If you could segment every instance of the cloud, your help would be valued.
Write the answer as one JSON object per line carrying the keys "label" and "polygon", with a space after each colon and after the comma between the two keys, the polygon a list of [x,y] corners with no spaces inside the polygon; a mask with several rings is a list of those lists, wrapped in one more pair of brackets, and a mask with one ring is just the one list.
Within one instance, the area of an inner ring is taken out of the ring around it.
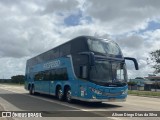
{"label": "cloud", "polygon": [[23,58],[18,59],[7,57],[9,58],[1,58],[0,60],[1,68],[4,68],[0,70],[0,78],[9,78],[14,75],[24,75],[25,71],[26,58],[27,59],[29,59],[25,57]]}
{"label": "cloud", "polygon": [[143,47],[144,43],[144,39],[140,36],[136,35],[131,35],[133,36],[126,36],[120,39],[118,37],[119,40],[116,41],[120,44],[121,47],[126,48],[134,49],[137,48],[141,49]]}
{"label": "cloud", "polygon": [[51,13],[52,14],[54,12],[58,12],[56,11],[61,12],[66,12],[75,10],[78,6],[78,1],[76,0],[55,0],[53,1],[51,0],[47,2],[47,4],[42,12],[44,14],[50,14]]}
{"label": "cloud", "polygon": [[151,57],[150,56],[150,52],[151,52],[160,48],[160,38],[158,34],[160,33],[160,29],[158,29],[154,31],[149,31],[145,32],[142,34],[137,34],[135,33],[131,35],[127,36],[120,36],[120,40],[118,37],[116,40],[117,43],[119,43],[119,45],[121,48],[125,57],[130,56],[128,57],[133,57],[137,59],[139,66],[140,71],[135,71],[134,68],[134,66],[132,62],[127,62],[127,66],[130,79],[131,78],[135,78],[133,77],[138,76],[142,77],[146,76],[150,73],[153,73],[154,69],[153,71],[152,65],[151,67],[147,62],[147,58]]}
{"label": "cloud", "polygon": [[159,18],[159,14],[160,6],[159,8],[160,1],[158,0],[156,0],[153,2],[149,0],[140,0],[142,1],[134,0],[135,1],[129,0],[121,0],[117,5],[117,1],[115,0],[103,0],[100,2],[96,0],[92,0],[88,6],[85,12],[90,16],[91,16],[96,20],[94,21],[99,21],[98,23],[103,26],[105,23],[105,27],[107,28],[114,34],[125,32],[133,31],[134,30],[143,29],[147,26],[147,22],[151,19],[157,19],[158,16]]}

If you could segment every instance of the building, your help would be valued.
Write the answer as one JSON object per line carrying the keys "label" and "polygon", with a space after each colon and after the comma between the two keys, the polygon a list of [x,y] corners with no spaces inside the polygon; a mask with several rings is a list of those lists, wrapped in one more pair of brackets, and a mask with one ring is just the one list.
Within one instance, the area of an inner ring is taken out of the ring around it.
{"label": "building", "polygon": [[145,85],[145,90],[158,91],[160,91],[160,76],[150,75],[147,77],[144,78],[150,80],[146,82]]}
{"label": "building", "polygon": [[160,76],[150,75],[148,77],[140,78],[130,79],[128,85],[129,90],[138,90],[153,91],[160,91]]}
{"label": "building", "polygon": [[130,79],[128,85],[130,90],[144,90],[144,85],[146,84],[144,84],[146,80],[142,78],[136,78],[134,79]]}
{"label": "building", "polygon": [[149,77],[145,77],[145,79],[149,79],[148,80],[160,82],[160,76],[147,76]]}

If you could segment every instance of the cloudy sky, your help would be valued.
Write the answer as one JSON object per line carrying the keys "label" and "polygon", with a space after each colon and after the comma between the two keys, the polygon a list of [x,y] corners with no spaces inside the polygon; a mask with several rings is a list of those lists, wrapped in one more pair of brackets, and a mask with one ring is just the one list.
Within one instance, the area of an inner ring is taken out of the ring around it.
{"label": "cloudy sky", "polygon": [[25,73],[25,68],[26,60],[34,56],[52,48],[75,37],[82,35],[87,35],[98,36],[111,39],[115,41],[119,44],[122,49],[124,56],[128,56],[137,58],[140,67],[140,71],[135,71],[132,63],[128,62],[127,63],[129,78],[133,78],[137,76],[143,77],[148,75],[148,73],[152,73],[153,69],[148,65],[146,60],[150,52],[160,48],[160,0],[123,0],[119,1],[115,0],[0,0],[0,67],[1,65],[0,74],[0,78],[9,78],[14,75],[23,74]]}

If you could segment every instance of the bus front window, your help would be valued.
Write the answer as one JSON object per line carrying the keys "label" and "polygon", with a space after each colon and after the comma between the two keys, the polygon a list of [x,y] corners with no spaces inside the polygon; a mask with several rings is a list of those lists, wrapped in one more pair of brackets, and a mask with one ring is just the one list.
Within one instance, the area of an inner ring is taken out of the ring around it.
{"label": "bus front window", "polygon": [[113,82],[126,82],[127,80],[126,71],[126,67],[124,63],[119,63],[116,62],[112,63],[112,76]]}
{"label": "bus front window", "polygon": [[105,54],[114,55],[122,55],[121,51],[119,47],[115,42],[111,41],[104,40],[100,39],[102,40],[94,39],[88,39],[87,43],[88,42],[89,49],[94,52]]}
{"label": "bus front window", "polygon": [[123,83],[125,82],[127,78],[126,75],[126,71],[125,64],[120,62],[116,62],[102,61],[95,61],[95,66],[92,66],[90,72],[90,80],[97,83],[104,84],[104,85],[109,83],[113,84],[111,83]]}

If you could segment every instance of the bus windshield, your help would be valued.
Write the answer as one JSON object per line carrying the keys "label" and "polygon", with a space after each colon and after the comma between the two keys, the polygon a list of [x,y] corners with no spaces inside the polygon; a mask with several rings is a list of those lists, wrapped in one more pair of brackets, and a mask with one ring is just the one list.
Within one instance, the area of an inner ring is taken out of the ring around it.
{"label": "bus windshield", "polygon": [[103,54],[118,55],[122,55],[121,51],[119,47],[115,42],[111,41],[104,40],[98,39],[88,39],[88,42],[87,40],[89,47],[89,49],[94,52],[102,53]]}
{"label": "bus windshield", "polygon": [[93,66],[91,67],[90,76],[90,80],[94,82],[101,83],[124,83],[126,80],[126,68],[124,63],[122,62],[118,62],[102,61],[95,61],[95,66]]}

